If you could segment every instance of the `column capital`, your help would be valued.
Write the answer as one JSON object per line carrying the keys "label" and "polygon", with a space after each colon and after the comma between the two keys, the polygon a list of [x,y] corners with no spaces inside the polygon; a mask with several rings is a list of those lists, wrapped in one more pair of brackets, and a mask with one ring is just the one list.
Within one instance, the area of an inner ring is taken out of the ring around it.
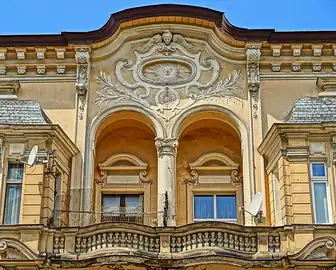
{"label": "column capital", "polygon": [[158,155],[160,157],[166,155],[170,155],[175,156],[178,145],[179,144],[177,139],[175,138],[156,138],[155,145],[157,149]]}

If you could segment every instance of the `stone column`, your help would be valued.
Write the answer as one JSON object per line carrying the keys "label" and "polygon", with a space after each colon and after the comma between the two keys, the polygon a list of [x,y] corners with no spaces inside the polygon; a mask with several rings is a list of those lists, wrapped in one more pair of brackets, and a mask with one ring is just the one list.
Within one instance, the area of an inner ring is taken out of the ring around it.
{"label": "stone column", "polygon": [[174,138],[166,139],[160,138],[156,138],[156,144],[158,155],[158,198],[158,226],[163,226],[164,224],[165,195],[166,191],[168,195],[168,209],[167,213],[168,215],[167,226],[176,226],[176,185],[175,181],[176,171],[175,167],[176,159],[176,150],[178,146],[178,141]]}

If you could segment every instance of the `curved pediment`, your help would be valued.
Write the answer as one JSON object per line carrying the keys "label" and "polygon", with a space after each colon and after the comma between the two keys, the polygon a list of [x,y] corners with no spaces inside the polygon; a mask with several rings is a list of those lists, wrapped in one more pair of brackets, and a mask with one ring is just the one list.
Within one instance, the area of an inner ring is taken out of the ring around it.
{"label": "curved pediment", "polygon": [[239,165],[227,156],[221,153],[207,153],[198,158],[197,160],[189,164],[189,165],[192,169],[196,167],[220,166],[227,167],[234,167],[237,169]]}
{"label": "curved pediment", "polygon": [[39,259],[38,255],[37,255],[29,248],[21,242],[15,239],[9,238],[0,238],[0,261],[3,260],[35,260]]}
{"label": "curved pediment", "polygon": [[101,169],[107,167],[127,166],[141,167],[144,169],[146,169],[148,165],[147,163],[146,163],[136,156],[131,154],[125,153],[119,153],[111,156],[102,163],[98,164]]}

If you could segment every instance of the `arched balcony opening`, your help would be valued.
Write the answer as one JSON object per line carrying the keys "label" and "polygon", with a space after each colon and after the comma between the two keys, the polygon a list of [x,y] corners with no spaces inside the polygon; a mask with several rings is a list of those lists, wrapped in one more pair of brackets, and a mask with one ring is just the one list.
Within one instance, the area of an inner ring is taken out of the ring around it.
{"label": "arched balcony opening", "polygon": [[239,129],[231,118],[224,113],[212,111],[205,111],[191,114],[181,122],[178,132],[179,145],[176,159],[177,205],[179,208],[177,219],[177,225],[203,221],[219,221],[243,224],[243,215],[239,209],[244,203],[242,157],[242,149]]}

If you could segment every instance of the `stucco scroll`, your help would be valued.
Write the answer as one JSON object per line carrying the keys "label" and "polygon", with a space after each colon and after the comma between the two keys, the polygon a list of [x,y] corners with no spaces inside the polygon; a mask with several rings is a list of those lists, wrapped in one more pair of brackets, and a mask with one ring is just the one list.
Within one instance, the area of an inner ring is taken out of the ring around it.
{"label": "stucco scroll", "polygon": [[133,102],[155,111],[158,116],[167,121],[175,116],[198,101],[217,97],[221,98],[238,99],[243,90],[240,84],[241,72],[238,70],[234,70],[225,78],[220,78],[220,73],[221,69],[219,61],[213,57],[203,57],[201,51],[195,49],[195,46],[189,43],[185,37],[179,34],[173,34],[169,30],[165,30],[162,34],[156,34],[141,46],[141,50],[134,50],[135,62],[128,59],[122,59],[117,62],[115,66],[115,80],[102,70],[98,79],[100,86],[97,92],[96,104],[99,106],[112,106],[115,104],[125,102]]}

